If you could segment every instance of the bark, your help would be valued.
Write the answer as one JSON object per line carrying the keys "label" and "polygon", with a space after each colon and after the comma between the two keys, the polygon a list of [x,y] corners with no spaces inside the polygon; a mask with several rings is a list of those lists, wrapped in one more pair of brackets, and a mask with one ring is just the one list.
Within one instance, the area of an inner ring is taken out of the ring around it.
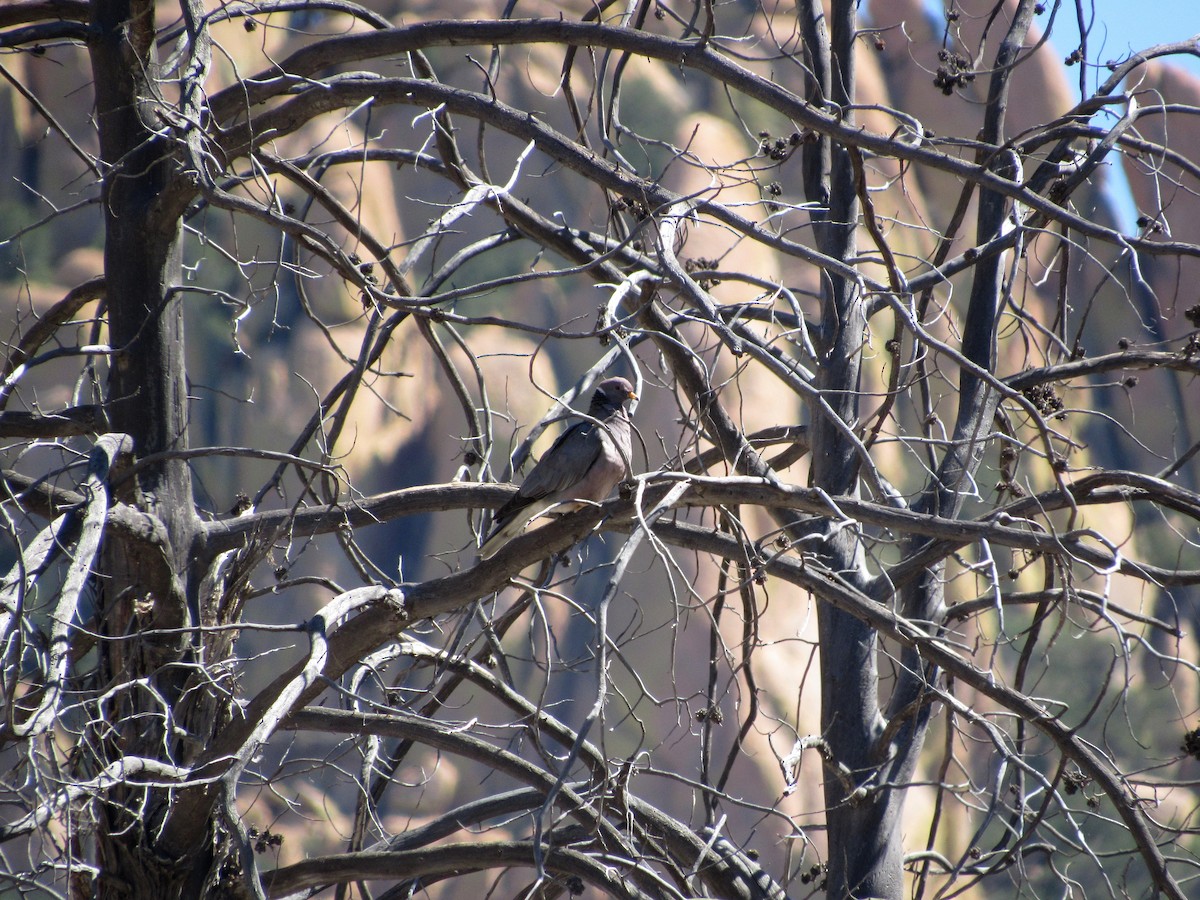
{"label": "bark", "polygon": [[[136,458],[187,449],[187,384],[184,363],[183,309],[176,289],[181,281],[181,218],[188,194],[166,139],[155,46],[155,9],[152,0],[98,0],[93,6],[91,52],[102,163],[105,239],[104,258],[111,348],[106,409],[111,429],[130,435]],[[109,717],[114,728],[97,741],[112,756],[149,757],[186,765],[193,741],[181,742],[151,693],[156,693],[175,710],[184,691],[191,645],[184,629],[192,624],[187,601],[188,564],[196,525],[189,468],[183,459],[169,459],[138,468],[135,477],[116,478],[118,497],[163,523],[166,540],[157,544],[132,540],[114,531],[106,542],[102,563],[104,615],[102,633],[119,638],[151,629],[172,629],[170,636],[101,642],[102,661],[97,676],[114,685],[131,685],[117,693]],[[178,896],[188,867],[156,852],[153,835],[170,802],[168,791],[124,786],[105,804],[98,836],[103,873],[97,887],[98,896]],[[152,691],[132,687],[142,678]]]}
{"label": "bark", "polygon": [[[864,776],[863,783],[904,784],[912,779],[926,735],[930,712],[929,689],[939,671],[910,646],[902,652],[898,678],[883,716],[878,711],[874,632],[838,611],[822,619],[822,656],[834,650],[835,672],[827,679],[823,698],[836,704],[833,716],[845,716],[844,710],[855,702],[855,690],[861,691],[860,710],[876,710],[875,724],[887,728],[886,745],[881,732],[869,733],[864,712],[848,747],[838,744],[838,730],[829,734],[836,758]],[[901,897],[903,889],[901,834],[899,828],[904,796],[891,788],[872,792],[855,804],[837,803],[840,786],[835,780],[825,790],[829,809],[831,860],[831,896]],[[955,519],[981,460],[983,448],[1000,399],[997,391],[966,366],[961,371],[954,439],[915,509]],[[996,371],[996,330],[1003,300],[1004,256],[993,256],[976,266],[964,329],[963,356],[989,375]],[[982,139],[995,147],[1003,144],[1010,80],[1034,14],[1034,0],[1021,0],[997,53],[989,88]],[[936,621],[944,604],[944,557],[900,591],[899,606],[910,621]],[[1000,236],[1009,211],[1009,200],[1000,193],[982,189],[976,240],[982,243]],[[1006,156],[999,152],[990,160],[981,160],[1009,179],[1017,178]],[[909,554],[916,556],[929,540],[914,536],[908,543]],[[841,674],[852,660],[850,671],[859,673],[858,685]],[[844,880],[834,879],[839,863],[844,865]],[[850,488],[842,484],[830,490]],[[824,719],[833,725],[828,711]]]}
{"label": "bark", "polygon": [[[853,782],[827,776],[824,785],[828,831],[828,896],[899,898],[903,889],[901,836],[897,827],[902,801],[896,793],[857,790],[876,781],[878,764],[873,752],[884,725],[878,702],[877,635],[870,625],[824,602],[818,605],[821,664],[822,731],[836,762],[852,773]],[[828,405],[825,411],[815,408],[812,420],[812,484],[834,495],[857,496],[859,468],[857,449],[839,423],[859,422],[861,355],[866,329],[865,305],[856,281],[832,274],[823,280],[822,331],[825,336],[817,387]],[[824,205],[828,212],[814,215],[814,232],[820,251],[848,264],[857,253],[856,233],[859,208],[853,164],[847,149],[825,136],[804,150],[806,199]],[[812,100],[825,103],[829,111],[840,110],[843,123],[853,126],[855,3],[834,0],[827,23],[821,2],[805,3],[801,22],[814,84]],[[826,527],[819,553],[821,563],[859,587],[865,585],[861,545],[853,529]]]}

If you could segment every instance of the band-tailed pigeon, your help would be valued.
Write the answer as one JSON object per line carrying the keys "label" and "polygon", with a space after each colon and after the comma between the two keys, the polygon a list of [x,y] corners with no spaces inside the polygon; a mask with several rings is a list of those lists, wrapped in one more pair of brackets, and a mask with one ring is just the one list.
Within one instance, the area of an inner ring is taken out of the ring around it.
{"label": "band-tailed pigeon", "polygon": [[603,501],[624,476],[631,456],[631,426],[625,405],[637,396],[630,382],[621,376],[604,380],[597,386],[588,411],[590,420],[577,423],[565,431],[541,458],[527,476],[516,494],[495,513],[492,530],[480,549],[480,557],[488,559],[536,518],[557,505],[564,512],[580,508],[582,504],[570,501]]}

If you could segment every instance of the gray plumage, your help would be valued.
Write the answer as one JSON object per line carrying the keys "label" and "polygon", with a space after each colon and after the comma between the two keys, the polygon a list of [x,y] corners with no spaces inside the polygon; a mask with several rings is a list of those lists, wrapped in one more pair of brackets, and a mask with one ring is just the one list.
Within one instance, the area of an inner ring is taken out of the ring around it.
{"label": "gray plumage", "polygon": [[565,512],[583,505],[572,501],[598,502],[607,498],[625,475],[632,449],[631,426],[625,404],[637,397],[630,382],[620,377],[605,379],[597,386],[588,411],[589,420],[577,423],[566,430],[534,466],[514,496],[495,512],[492,531],[481,547],[480,554],[483,559],[489,558],[537,517],[556,506]]}

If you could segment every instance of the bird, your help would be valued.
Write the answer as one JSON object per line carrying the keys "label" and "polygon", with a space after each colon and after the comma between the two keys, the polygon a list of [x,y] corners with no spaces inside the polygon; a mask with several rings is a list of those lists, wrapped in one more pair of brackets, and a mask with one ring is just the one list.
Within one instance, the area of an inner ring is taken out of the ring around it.
{"label": "bird", "polygon": [[565,512],[580,508],[585,503],[605,500],[625,475],[632,451],[631,423],[625,406],[638,397],[631,383],[623,377],[612,377],[599,383],[591,399],[587,420],[575,424],[564,431],[528,474],[515,495],[496,511],[491,532],[480,547],[480,558],[487,560],[536,518],[557,505]]}

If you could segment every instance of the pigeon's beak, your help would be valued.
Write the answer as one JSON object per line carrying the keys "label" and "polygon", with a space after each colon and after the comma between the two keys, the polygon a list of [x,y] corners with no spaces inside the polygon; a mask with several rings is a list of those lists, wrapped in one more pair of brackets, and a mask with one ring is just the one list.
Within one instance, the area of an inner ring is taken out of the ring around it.
{"label": "pigeon's beak", "polygon": [[638,395],[634,391],[630,390],[627,396],[629,400],[638,400]]}

